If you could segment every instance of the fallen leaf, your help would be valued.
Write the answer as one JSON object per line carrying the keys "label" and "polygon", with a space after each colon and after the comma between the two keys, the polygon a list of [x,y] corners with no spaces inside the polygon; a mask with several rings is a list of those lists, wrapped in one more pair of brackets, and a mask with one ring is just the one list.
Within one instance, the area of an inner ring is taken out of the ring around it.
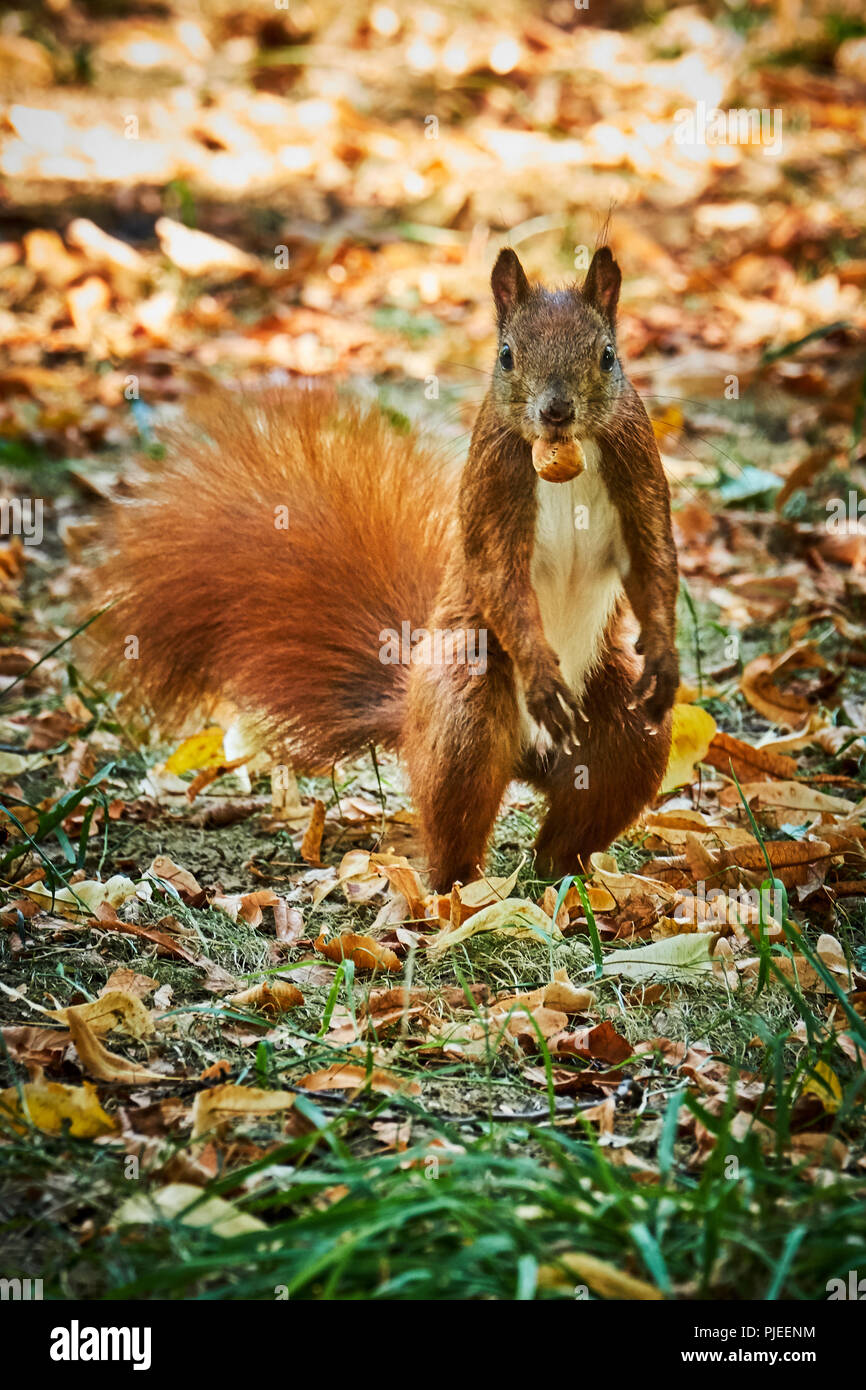
{"label": "fallen leaf", "polygon": [[416,1096],[422,1094],[419,1083],[402,1078],[380,1069],[373,1069],[369,1074],[363,1066],[347,1063],[336,1063],[327,1068],[307,1075],[299,1080],[298,1085],[312,1091],[337,1090],[359,1090],[370,1089],[388,1094],[404,1093]]}
{"label": "fallen leaf", "polygon": [[350,932],[345,932],[328,940],[321,933],[314,944],[316,950],[338,964],[345,959],[351,959],[358,970],[368,971],[380,969],[393,971],[403,969],[400,960],[391,950],[382,946],[373,938],[369,936]]}
{"label": "fallen leaf", "polygon": [[673,708],[672,736],[671,749],[667,768],[661,789],[662,794],[672,791],[676,787],[689,784],[694,778],[696,765],[703,761],[716,732],[715,720],[708,712],[694,704],[675,704]]}
{"label": "fallen leaf", "polygon": [[80,1005],[72,1006],[51,1012],[50,1016],[57,1021],[69,1024],[69,1016],[73,1009],[77,1019],[85,1024],[94,1034],[101,1036],[115,1029],[119,1029],[135,1039],[142,1039],[153,1034],[154,1026],[147,1008],[138,997],[117,989],[103,993],[94,1000]]}
{"label": "fallen leaf", "polygon": [[225,761],[224,742],[224,732],[222,728],[212,726],[185,739],[164,763],[164,771],[178,776],[186,772],[220,766]]}
{"label": "fallen leaf", "polygon": [[492,931],[522,938],[537,938],[547,943],[561,937],[561,931],[547,914],[534,903],[526,899],[508,899],[496,902],[474,914],[462,925],[455,929],[443,928],[431,941],[428,951],[431,957],[437,958],[451,947],[481,932]]}
{"label": "fallen leaf", "polygon": [[68,1121],[70,1133],[77,1137],[92,1138],[115,1132],[118,1124],[101,1108],[95,1087],[86,1081],[79,1088],[45,1080],[42,1076],[21,1086],[21,1096],[16,1088],[12,1087],[0,1094],[0,1113],[12,1117],[11,1122],[16,1131],[24,1132],[27,1125],[16,1122],[17,1117],[26,1117],[42,1132],[59,1135]]}
{"label": "fallen leaf", "polygon": [[300,991],[291,983],[281,979],[273,978],[230,996],[227,1001],[239,1007],[255,1009],[272,1016],[276,1016],[304,1003],[304,998]]}
{"label": "fallen leaf", "polygon": [[[644,1301],[663,1300],[663,1295],[658,1288],[619,1269],[608,1262],[593,1256],[577,1252],[565,1252],[558,1257],[559,1265],[547,1265],[539,1267],[538,1278],[540,1285],[547,1287],[564,1285],[571,1278],[587,1285],[601,1297],[617,1300]],[[566,1274],[560,1266],[565,1266]]]}
{"label": "fallen leaf", "polygon": [[153,1072],[109,1051],[103,1045],[78,1011],[83,1006],[76,1006],[66,1009],[66,1019],[83,1069],[100,1080],[128,1084],[138,1084],[144,1082],[166,1082],[174,1078]]}
{"label": "fallen leaf", "polygon": [[308,863],[314,866],[321,866],[321,850],[325,821],[325,803],[317,798],[314,802],[308,826],[304,834],[300,850],[301,857]]}
{"label": "fallen leaf", "polygon": [[605,959],[603,970],[605,976],[622,976],[636,982],[641,982],[657,974],[706,972],[708,978],[712,978],[712,955],[718,937],[705,933],[687,933],[666,938],[638,948],[621,949]]}
{"label": "fallen leaf", "polygon": [[267,1226],[258,1218],[242,1212],[232,1203],[220,1197],[206,1196],[202,1188],[188,1183],[173,1183],[155,1191],[137,1193],[126,1199],[115,1213],[111,1223],[116,1226],[162,1222],[172,1219],[194,1228],[207,1228],[215,1235],[227,1238],[267,1230]]}
{"label": "fallen leaf", "polygon": [[225,1083],[198,1092],[195,1097],[192,1110],[192,1138],[196,1139],[228,1120],[243,1116],[264,1116],[291,1109],[295,1102],[294,1093],[285,1091],[272,1091]]}

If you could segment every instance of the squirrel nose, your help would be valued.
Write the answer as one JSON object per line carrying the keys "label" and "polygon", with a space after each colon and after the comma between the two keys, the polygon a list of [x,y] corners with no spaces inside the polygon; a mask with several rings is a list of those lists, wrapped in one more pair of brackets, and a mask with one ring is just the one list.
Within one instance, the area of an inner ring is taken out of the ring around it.
{"label": "squirrel nose", "polygon": [[574,418],[575,413],[573,404],[567,398],[556,396],[546,402],[539,412],[539,419],[547,425],[556,426],[571,422]]}

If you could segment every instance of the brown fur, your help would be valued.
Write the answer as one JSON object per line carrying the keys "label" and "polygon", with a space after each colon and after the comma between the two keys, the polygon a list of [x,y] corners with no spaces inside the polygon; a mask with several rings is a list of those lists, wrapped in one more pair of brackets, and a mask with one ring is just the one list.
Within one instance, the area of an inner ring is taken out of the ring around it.
{"label": "brown fur", "polygon": [[[674,618],[677,581],[667,488],[649,420],[620,367],[602,374],[599,355],[614,339],[619,270],[602,247],[581,290],[531,290],[514,253],[502,253],[492,276],[501,340],[517,344],[521,371],[497,369],[479,414],[460,484],[411,436],[398,436],[376,412],[340,406],[329,390],[293,391],[242,399],[226,393],[204,403],[200,427],[176,436],[166,465],[137,504],[119,509],[111,562],[101,574],[116,605],[98,626],[104,664],[122,670],[126,687],[164,716],[186,712],[204,696],[222,694],[262,717],[306,765],[329,762],[374,742],[400,748],[406,759],[434,883],[439,889],[478,873],[504,790],[512,776],[526,776],[547,794],[550,809],[537,844],[543,867],[557,874],[574,869],[628,826],[659,787],[670,745],[670,709],[677,683]],[[547,641],[531,575],[538,482],[531,463],[531,441],[544,429],[537,412],[562,399],[573,402],[580,433],[598,442],[603,480],[619,514],[630,563],[624,591],[641,628],[642,675],[624,634],[622,605],[607,627],[601,658],[579,701],[564,683],[558,657]],[[458,660],[383,664],[382,631],[410,627],[488,634],[487,666],[483,673]],[[521,749],[520,690],[531,715],[554,739],[546,758]],[[120,661],[127,636],[139,637],[140,660]],[[588,787],[574,787],[574,764],[588,767]],[[278,506],[289,507],[289,530],[273,525]]]}
{"label": "brown fur", "polygon": [[[174,433],[167,458],[135,502],[116,509],[110,559],[97,577],[97,588],[116,604],[94,627],[102,667],[165,723],[189,713],[204,697],[226,696],[269,723],[306,767],[329,763],[373,743],[394,747],[403,724],[408,668],[380,662],[381,629],[424,624],[439,585],[452,517],[444,506],[457,482],[413,436],[399,434],[378,411],[340,404],[331,389],[273,391],[248,398],[217,392],[199,405],[197,424]],[[122,660],[128,635],[139,639],[139,659]],[[288,530],[275,527],[276,507],[288,507]]]}

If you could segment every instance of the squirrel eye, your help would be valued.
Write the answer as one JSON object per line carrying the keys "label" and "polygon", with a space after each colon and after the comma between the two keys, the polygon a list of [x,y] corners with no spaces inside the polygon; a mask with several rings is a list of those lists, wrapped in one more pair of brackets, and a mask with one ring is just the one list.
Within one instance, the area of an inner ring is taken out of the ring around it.
{"label": "squirrel eye", "polygon": [[504,343],[501,347],[499,353],[499,362],[505,371],[511,371],[514,364],[512,350],[508,344]]}
{"label": "squirrel eye", "polygon": [[616,356],[614,348],[608,343],[603,350],[600,361],[601,369],[607,372],[611,371],[616,361]]}

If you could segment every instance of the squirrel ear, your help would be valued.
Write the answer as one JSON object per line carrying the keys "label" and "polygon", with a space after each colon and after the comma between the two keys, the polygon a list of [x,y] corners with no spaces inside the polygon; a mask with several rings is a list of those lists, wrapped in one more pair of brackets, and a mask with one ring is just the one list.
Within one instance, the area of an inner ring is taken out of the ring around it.
{"label": "squirrel ear", "polygon": [[494,266],[491,278],[492,290],[500,324],[508,316],[515,306],[529,294],[530,286],[516,253],[510,247],[501,250]]}
{"label": "squirrel ear", "polygon": [[594,307],[607,321],[613,328],[621,283],[621,271],[608,246],[602,246],[595,252],[581,292],[584,299]]}

